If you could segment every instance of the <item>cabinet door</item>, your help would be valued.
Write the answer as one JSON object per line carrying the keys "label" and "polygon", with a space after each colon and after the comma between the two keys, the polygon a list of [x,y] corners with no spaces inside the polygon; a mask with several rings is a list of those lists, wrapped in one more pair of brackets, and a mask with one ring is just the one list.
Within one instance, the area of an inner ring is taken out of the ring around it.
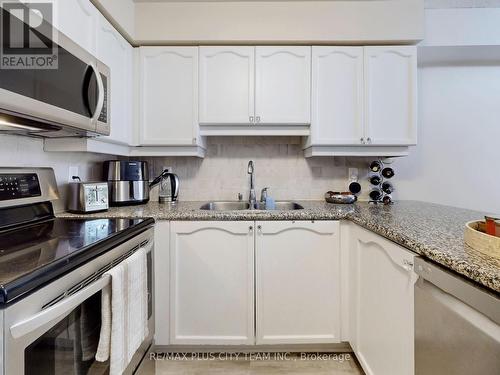
{"label": "cabinet door", "polygon": [[201,124],[248,124],[253,123],[254,111],[254,71],[255,47],[235,46],[228,47],[200,47],[199,51],[200,61],[200,75],[199,120]]}
{"label": "cabinet door", "polygon": [[140,47],[140,54],[140,144],[145,145],[192,145],[197,143],[198,111],[198,47]]}
{"label": "cabinet door", "polygon": [[111,69],[111,77],[109,82],[110,88],[110,96],[109,101],[111,110],[110,119],[111,132],[109,137],[102,137],[111,141],[128,145],[132,142],[132,76],[133,72],[132,67],[133,58],[132,54],[133,48],[114,28],[102,15],[99,15],[99,23],[97,31],[97,58],[106,64]]}
{"label": "cabinet door", "polygon": [[312,96],[311,143],[318,145],[361,145],[363,136],[363,47],[312,47]]}
{"label": "cabinet door", "polygon": [[256,47],[256,107],[255,111],[256,123],[269,124],[310,124],[310,100],[311,82],[311,47],[293,46],[274,47],[270,46]]}
{"label": "cabinet door", "polygon": [[333,343],[340,342],[340,289],[339,248],[339,223],[331,221],[320,221],[318,222],[257,222],[256,245],[256,300],[257,344],[293,344],[316,343]]}
{"label": "cabinet door", "polygon": [[170,326],[171,344],[206,344],[221,345],[254,344],[254,222],[172,222],[170,240],[170,277],[171,297]]}
{"label": "cabinet door", "polygon": [[169,221],[160,220],[155,223],[154,238],[154,286],[155,284],[154,292],[155,330],[155,345],[168,345],[170,340],[169,329],[169,319],[170,313],[169,309],[170,301],[169,295],[170,291],[169,267],[170,263],[169,249],[170,223]]}
{"label": "cabinet door", "polygon": [[414,373],[414,284],[417,278],[412,269],[415,255],[399,246],[375,234],[357,226],[353,226],[353,241],[350,253],[351,257],[351,289],[353,324],[351,328],[351,344],[366,373],[375,375],[382,374],[388,374],[409,375]]}
{"label": "cabinet door", "polygon": [[367,143],[377,145],[411,145],[416,144],[417,92],[417,80],[416,47],[412,46],[377,46],[375,47],[365,47],[364,53],[365,95],[365,122]]}
{"label": "cabinet door", "polygon": [[95,43],[96,41],[97,19],[99,12],[89,0],[57,0],[54,4],[55,13],[54,16],[54,23],[55,27],[91,54],[95,54],[96,47]]}

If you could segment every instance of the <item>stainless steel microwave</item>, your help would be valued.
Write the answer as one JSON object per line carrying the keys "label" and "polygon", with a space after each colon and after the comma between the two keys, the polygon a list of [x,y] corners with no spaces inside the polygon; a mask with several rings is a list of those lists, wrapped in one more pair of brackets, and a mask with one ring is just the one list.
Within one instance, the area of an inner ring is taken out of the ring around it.
{"label": "stainless steel microwave", "polygon": [[[56,49],[57,68],[50,69],[40,68],[28,68],[16,69],[0,66],[0,134],[20,134],[34,136],[55,138],[76,136],[85,137],[110,134],[110,69],[104,64],[51,25],[46,25],[46,31]],[[24,21],[12,15],[9,20],[11,30],[23,30]],[[3,21],[11,15],[6,13],[7,9],[1,8]],[[1,38],[2,53],[4,53],[5,39]]]}

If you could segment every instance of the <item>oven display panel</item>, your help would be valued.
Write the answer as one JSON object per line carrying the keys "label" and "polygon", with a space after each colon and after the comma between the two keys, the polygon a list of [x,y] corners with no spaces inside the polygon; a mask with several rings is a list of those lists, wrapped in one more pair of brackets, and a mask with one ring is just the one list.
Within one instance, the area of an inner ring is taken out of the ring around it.
{"label": "oven display panel", "polygon": [[40,196],[41,192],[39,181],[36,174],[0,174],[0,201]]}

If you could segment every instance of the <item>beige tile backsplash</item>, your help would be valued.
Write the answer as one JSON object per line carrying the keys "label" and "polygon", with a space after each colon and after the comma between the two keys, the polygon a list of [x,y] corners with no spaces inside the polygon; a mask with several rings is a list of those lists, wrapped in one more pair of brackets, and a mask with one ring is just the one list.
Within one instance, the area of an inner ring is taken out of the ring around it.
{"label": "beige tile backsplash", "polygon": [[113,156],[97,154],[74,152],[75,153],[52,152],[43,152],[43,139],[0,134],[0,166],[7,167],[50,167],[54,169],[60,195],[60,199],[54,202],[54,209],[58,212],[66,210],[66,198],[68,189],[67,185],[69,177],[69,166],[78,167],[78,173],[83,181],[101,180],[102,174],[102,161],[115,158]]}
{"label": "beige tile backsplash", "polygon": [[[171,167],[181,180],[179,200],[236,200],[239,192],[243,193],[244,199],[248,199],[249,181],[247,166],[249,160],[254,160],[257,197],[263,187],[270,187],[270,193],[275,199],[318,200],[323,199],[325,191],[346,191],[348,186],[348,167],[359,167],[360,179],[363,189],[362,199],[367,197],[369,187],[367,177],[369,160],[364,158],[304,158],[299,137],[209,137],[207,141],[207,156],[203,159],[191,157],[159,158],[143,158],[150,163],[151,173],[155,176],[161,172],[163,167]],[[158,190],[156,187],[151,194],[151,199],[157,199]]]}

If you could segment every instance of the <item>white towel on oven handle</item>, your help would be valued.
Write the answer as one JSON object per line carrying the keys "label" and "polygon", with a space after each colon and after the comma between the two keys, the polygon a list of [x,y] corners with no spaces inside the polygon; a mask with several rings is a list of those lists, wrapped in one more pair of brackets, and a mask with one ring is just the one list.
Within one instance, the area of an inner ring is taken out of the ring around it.
{"label": "white towel on oven handle", "polygon": [[101,327],[99,340],[97,349],[95,357],[97,361],[104,362],[108,360],[110,355],[111,327],[111,281],[102,289],[101,296]]}
{"label": "white towel on oven handle", "polygon": [[102,314],[101,331],[96,360],[103,362],[110,358],[110,375],[121,374],[130,362],[134,354],[148,335],[147,316],[147,254],[145,249],[141,248],[128,258],[104,274],[111,275],[111,285],[103,289],[102,296]]}
{"label": "white towel on oven handle", "polygon": [[127,366],[130,361],[145,339],[149,335],[148,326],[148,300],[147,277],[147,253],[146,249],[142,248],[124,261],[128,264],[128,323],[126,326],[128,329],[128,337],[124,337],[127,343],[128,353],[128,357]]}

